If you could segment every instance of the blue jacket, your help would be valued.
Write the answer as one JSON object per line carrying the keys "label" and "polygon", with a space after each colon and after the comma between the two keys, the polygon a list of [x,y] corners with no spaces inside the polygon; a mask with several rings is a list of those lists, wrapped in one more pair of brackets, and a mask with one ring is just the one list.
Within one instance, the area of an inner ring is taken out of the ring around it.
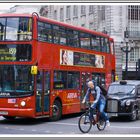
{"label": "blue jacket", "polygon": [[88,88],[86,93],[85,98],[86,101],[89,100],[89,95],[92,94],[95,100],[94,101],[94,102],[98,102],[101,98],[105,100],[105,97],[101,94],[101,90],[100,87],[96,86],[94,89]]}

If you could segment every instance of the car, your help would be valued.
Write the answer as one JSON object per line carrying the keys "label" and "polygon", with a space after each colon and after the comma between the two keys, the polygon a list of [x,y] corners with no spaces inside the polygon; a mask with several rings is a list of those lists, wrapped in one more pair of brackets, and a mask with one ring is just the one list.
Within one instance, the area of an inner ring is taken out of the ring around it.
{"label": "car", "polygon": [[122,81],[113,82],[109,87],[107,93],[107,97],[106,112],[107,112],[109,117],[127,116],[129,117],[131,121],[133,121],[140,118],[140,81],[136,80],[120,80]]}

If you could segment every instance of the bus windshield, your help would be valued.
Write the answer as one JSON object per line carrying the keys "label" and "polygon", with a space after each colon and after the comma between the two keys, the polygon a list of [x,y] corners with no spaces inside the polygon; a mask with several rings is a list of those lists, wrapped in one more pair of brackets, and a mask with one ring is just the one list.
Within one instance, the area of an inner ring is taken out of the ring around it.
{"label": "bus windshield", "polygon": [[11,65],[13,66],[0,66],[0,92],[13,92],[13,94],[19,95],[24,93],[25,94],[29,92],[33,91],[33,76],[32,76],[30,71],[31,67],[29,66]]}
{"label": "bus windshield", "polygon": [[32,20],[31,18],[27,18],[23,17],[17,18],[13,17],[15,18],[8,17],[6,18],[2,17],[1,19],[0,17],[0,41],[20,41],[25,40],[23,41],[27,40],[27,41],[32,39]]}

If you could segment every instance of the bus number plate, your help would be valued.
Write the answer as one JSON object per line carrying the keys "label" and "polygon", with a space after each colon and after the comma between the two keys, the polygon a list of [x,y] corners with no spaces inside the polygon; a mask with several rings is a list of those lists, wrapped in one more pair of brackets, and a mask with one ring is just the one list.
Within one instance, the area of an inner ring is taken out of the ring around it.
{"label": "bus number plate", "polygon": [[0,111],[0,115],[8,115],[8,112],[4,111]]}

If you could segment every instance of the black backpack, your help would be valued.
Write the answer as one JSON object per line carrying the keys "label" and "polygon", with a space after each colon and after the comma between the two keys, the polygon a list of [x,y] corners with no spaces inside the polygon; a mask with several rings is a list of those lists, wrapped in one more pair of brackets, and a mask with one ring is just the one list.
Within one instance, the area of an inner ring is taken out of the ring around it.
{"label": "black backpack", "polygon": [[97,85],[100,89],[101,90],[101,94],[106,98],[107,98],[107,90],[101,85]]}

